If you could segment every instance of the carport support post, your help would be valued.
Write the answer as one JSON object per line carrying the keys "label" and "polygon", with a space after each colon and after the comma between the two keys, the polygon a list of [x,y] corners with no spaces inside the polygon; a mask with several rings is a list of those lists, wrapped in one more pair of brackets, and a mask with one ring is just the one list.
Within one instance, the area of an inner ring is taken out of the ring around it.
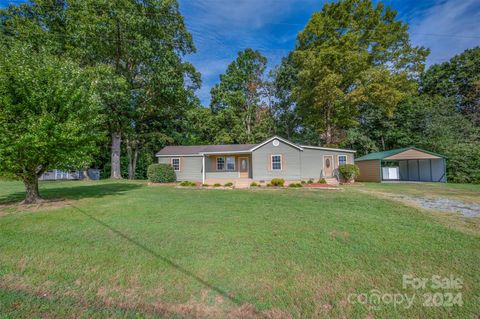
{"label": "carport support post", "polygon": [[205,154],[203,154],[202,157],[202,184],[205,184],[205,174],[206,176],[205,171]]}

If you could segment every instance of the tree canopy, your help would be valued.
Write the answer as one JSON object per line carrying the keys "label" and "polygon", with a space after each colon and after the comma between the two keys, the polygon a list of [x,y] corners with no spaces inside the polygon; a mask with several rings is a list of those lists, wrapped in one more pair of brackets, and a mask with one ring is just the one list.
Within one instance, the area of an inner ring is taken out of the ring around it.
{"label": "tree canopy", "polygon": [[314,14],[303,31],[299,33],[296,50],[292,53],[298,69],[298,81],[294,88],[294,94],[299,110],[308,125],[312,126],[319,134],[319,140],[328,144],[338,143],[342,136],[343,130],[357,125],[359,113],[362,109],[375,104],[379,111],[391,115],[400,101],[415,90],[415,80],[423,70],[424,64],[428,51],[422,47],[413,47],[410,43],[406,24],[396,19],[396,12],[390,8],[386,8],[380,1],[375,7],[370,0],[347,0],[338,2],[325,4],[322,10]]}
{"label": "tree canopy", "polygon": [[272,131],[271,113],[266,100],[268,98],[267,85],[265,78],[265,74],[267,63],[267,59],[258,51],[249,48],[238,53],[237,57],[227,68],[226,72],[220,76],[220,83],[214,86],[211,91],[211,109],[215,116],[214,122],[222,128],[217,136],[218,142],[231,143],[254,143],[266,138]]}
{"label": "tree canopy", "polygon": [[25,203],[33,203],[39,200],[38,185],[38,177],[44,172],[50,169],[76,169],[88,166],[97,150],[96,143],[102,136],[101,132],[102,118],[99,114],[100,103],[87,74],[73,62],[60,59],[41,51],[35,52],[29,45],[7,44],[0,45],[2,53],[0,57],[0,171],[12,173],[24,182],[27,192]]}

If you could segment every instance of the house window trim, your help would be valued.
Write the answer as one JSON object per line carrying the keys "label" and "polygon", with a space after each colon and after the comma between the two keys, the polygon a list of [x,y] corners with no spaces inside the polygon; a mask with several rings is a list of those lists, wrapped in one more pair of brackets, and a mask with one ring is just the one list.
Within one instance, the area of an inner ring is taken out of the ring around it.
{"label": "house window trim", "polygon": [[[348,164],[348,159],[347,155],[338,155],[337,157],[338,163],[339,168],[340,166]],[[340,157],[344,157],[345,159],[345,163],[343,164],[340,163]]]}
{"label": "house window trim", "polygon": [[[216,171],[225,171],[226,167],[226,164],[225,157],[220,156],[215,158],[216,167]],[[223,168],[221,169],[219,169],[219,163],[219,159],[223,159]]]}
{"label": "house window trim", "polygon": [[[283,169],[283,158],[282,154],[273,154],[272,153],[270,162],[271,170],[274,171],[282,171]],[[274,165],[273,158],[276,157],[278,156],[280,159],[280,163],[279,161],[280,167],[279,169],[275,169],[273,163]]]}
{"label": "house window trim", "polygon": [[[235,156],[219,156],[215,158],[216,167],[216,171],[221,172],[235,172],[236,170],[236,160]],[[233,169],[228,169],[227,159],[232,157],[233,161]],[[219,169],[218,165],[218,161],[219,159],[223,159],[223,169]]]}
{"label": "house window trim", "polygon": [[[225,156],[225,171],[231,172],[235,172],[236,170],[236,160],[235,156]],[[229,158],[233,159],[233,169],[228,169],[228,163],[227,159]]]}
{"label": "house window trim", "polygon": [[[178,157],[174,157],[176,158],[171,158],[171,159],[170,163],[174,170],[175,171],[177,172],[181,170],[181,159]],[[174,160],[178,160],[178,169],[175,169],[175,167],[173,163]]]}

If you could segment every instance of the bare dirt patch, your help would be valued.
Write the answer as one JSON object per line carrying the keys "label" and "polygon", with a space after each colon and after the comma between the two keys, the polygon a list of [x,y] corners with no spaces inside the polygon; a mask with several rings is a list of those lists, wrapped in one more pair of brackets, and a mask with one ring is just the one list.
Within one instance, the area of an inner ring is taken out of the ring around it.
{"label": "bare dirt patch", "polygon": [[73,200],[68,200],[61,198],[54,199],[45,199],[38,203],[34,204],[23,204],[22,202],[18,203],[10,204],[0,204],[0,217],[3,216],[18,212],[33,212],[49,210],[55,210],[64,207],[73,203]]}

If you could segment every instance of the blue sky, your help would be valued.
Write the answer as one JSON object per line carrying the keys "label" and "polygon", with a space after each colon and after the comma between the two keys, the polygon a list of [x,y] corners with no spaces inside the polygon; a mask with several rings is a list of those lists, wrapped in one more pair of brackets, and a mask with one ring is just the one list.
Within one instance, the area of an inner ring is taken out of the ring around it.
{"label": "blue sky", "polygon": [[[313,13],[321,9],[325,1],[321,0],[179,0],[181,10],[184,15],[188,27],[193,36],[198,52],[188,58],[202,74],[203,85],[197,94],[205,106],[209,104],[211,87],[219,81],[219,75],[224,72],[227,66],[236,56],[237,52],[248,47],[258,50],[268,58],[270,68],[276,65],[294,47],[297,33],[301,31]],[[476,0],[385,0],[384,3],[393,7],[398,13],[398,18],[409,23],[412,42],[417,45],[422,45],[431,49],[431,53],[427,61],[429,65],[446,61],[456,54],[472,47],[480,45],[480,1]]]}
{"label": "blue sky", "polygon": [[[219,75],[224,72],[227,66],[236,56],[238,51],[250,47],[258,50],[268,58],[270,68],[274,67],[294,47],[297,33],[305,26],[313,12],[321,10],[325,0],[179,0],[181,9],[189,30],[192,34],[198,53],[187,57],[202,74],[203,85],[197,94],[205,106],[209,104],[211,87],[219,81]],[[399,19],[409,23],[412,42],[417,45],[422,45],[431,49],[431,53],[427,61],[429,65],[446,61],[468,48],[480,45],[480,0],[384,0],[383,2],[397,10]],[[23,0],[0,0],[0,7],[10,3],[19,3]]]}

